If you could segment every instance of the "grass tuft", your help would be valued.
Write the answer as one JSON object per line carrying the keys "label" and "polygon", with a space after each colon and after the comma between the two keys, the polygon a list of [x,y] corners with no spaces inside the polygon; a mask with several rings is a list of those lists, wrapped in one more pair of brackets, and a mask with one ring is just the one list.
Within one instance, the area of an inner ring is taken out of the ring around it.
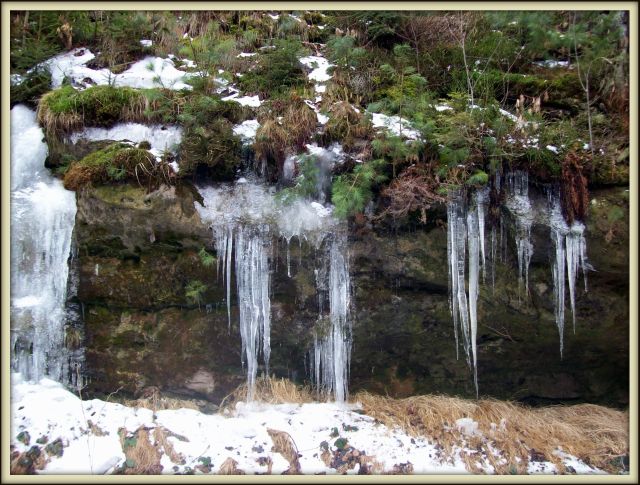
{"label": "grass tuft", "polygon": [[[612,473],[620,471],[616,465],[629,451],[628,431],[629,421],[628,413],[590,404],[536,408],[530,408],[516,403],[487,399],[476,401],[437,395],[416,396],[403,399],[397,399],[360,392],[352,398],[363,405],[364,412],[390,427],[397,426],[413,436],[424,436],[443,446],[447,455],[451,455],[458,446],[481,450],[498,474],[526,473],[528,463],[534,454],[554,463],[561,473],[564,469],[561,461],[555,452],[558,447],[592,465]],[[455,421],[462,418],[470,418],[477,422],[480,435],[467,437],[456,427]],[[476,455],[462,455],[470,472],[478,473]],[[493,455],[492,448],[501,451],[500,458]]]}

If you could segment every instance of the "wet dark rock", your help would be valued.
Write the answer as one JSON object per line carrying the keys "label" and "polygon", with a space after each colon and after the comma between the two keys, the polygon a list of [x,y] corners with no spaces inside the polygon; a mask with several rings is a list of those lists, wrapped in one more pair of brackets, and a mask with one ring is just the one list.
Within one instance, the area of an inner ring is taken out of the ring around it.
{"label": "wet dark rock", "polygon": [[[227,318],[226,289],[214,266],[205,267],[197,253],[203,248],[216,255],[211,230],[200,219],[195,207],[199,196],[187,185],[147,193],[134,186],[106,187],[79,192],[76,231],[79,272],[77,299],[83,309],[89,394],[107,394],[118,389],[133,394],[151,385],[183,397],[220,401],[247,378],[242,368],[235,282],[232,278],[231,321]],[[489,278],[481,282],[478,305],[478,374],[480,395],[519,400],[533,404],[585,401],[624,406],[628,403],[629,246],[628,199],[622,187],[593,191],[586,233],[588,258],[595,270],[587,274],[588,293],[579,273],[574,334],[567,294],[563,359],[559,353],[559,339],[554,317],[550,256],[553,249],[547,225],[535,223],[532,229],[533,255],[530,269],[529,296],[519,287],[512,222],[506,217],[506,260],[497,266],[495,289]],[[399,397],[425,393],[442,393],[475,398],[473,378],[461,347],[457,357],[453,326],[449,309],[446,240],[446,216],[441,207],[433,207],[426,225],[377,226],[350,234],[350,264],[353,289],[353,344],[349,391],[363,389]],[[270,373],[304,383],[309,377],[308,353],[312,346],[312,331],[318,320],[318,300],[315,289],[316,249],[293,238],[290,244],[290,278],[287,274],[286,242],[277,241],[272,263],[271,286],[272,324]],[[194,279],[206,286],[199,303],[188,299],[184,288]]]}

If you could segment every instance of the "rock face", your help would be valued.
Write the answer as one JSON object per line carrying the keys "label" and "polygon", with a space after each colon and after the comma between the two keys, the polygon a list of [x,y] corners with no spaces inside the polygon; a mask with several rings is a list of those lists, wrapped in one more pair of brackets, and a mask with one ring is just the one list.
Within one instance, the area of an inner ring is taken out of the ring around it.
{"label": "rock face", "polygon": [[[134,396],[150,385],[179,394],[219,401],[246,378],[242,365],[236,298],[232,290],[231,322],[227,318],[225,287],[216,273],[216,263],[208,267],[199,253],[203,248],[214,255],[212,235],[194,209],[199,195],[191,188],[163,188],[148,195],[133,186],[94,188],[79,193],[76,230],[79,276],[77,301],[83,306],[88,393],[99,394],[121,390]],[[511,230],[506,231],[507,259],[497,267],[495,289],[489,281],[480,287],[478,306],[478,375],[480,394],[530,402],[580,400],[624,406],[628,401],[629,315],[628,204],[623,187],[594,192],[586,234],[589,259],[595,270],[588,273],[588,293],[580,286],[576,301],[576,330],[574,335],[567,302],[564,357],[560,360],[558,331],[555,324],[550,259],[552,245],[548,227],[533,224],[534,253],[530,269],[529,297],[518,289],[515,244]],[[430,212],[427,226],[351,231],[350,254],[353,291],[353,342],[350,390],[364,389],[401,396],[423,393],[443,393],[475,397],[473,378],[461,350],[457,360],[454,333],[448,302],[446,213],[440,208]],[[311,330],[319,317],[313,263],[316,250],[293,239],[290,245],[290,278],[287,274],[286,244],[275,240],[272,281],[271,373],[301,382],[308,380],[308,352],[312,346]],[[196,296],[188,291],[195,282],[202,284]]]}

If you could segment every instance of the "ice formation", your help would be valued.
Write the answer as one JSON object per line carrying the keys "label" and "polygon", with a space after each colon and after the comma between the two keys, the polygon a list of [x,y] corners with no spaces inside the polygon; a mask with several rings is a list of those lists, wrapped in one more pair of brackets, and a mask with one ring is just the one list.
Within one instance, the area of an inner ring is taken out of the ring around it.
{"label": "ice formation", "polygon": [[520,288],[524,279],[525,285],[525,295],[528,295],[529,266],[533,252],[533,246],[531,242],[531,229],[534,219],[531,205],[528,194],[528,173],[523,171],[516,171],[506,175],[506,180],[507,196],[506,205],[515,218],[515,234],[518,264],[519,286]]}
{"label": "ice formation", "polygon": [[75,194],[64,189],[61,182],[50,175],[43,165],[48,152],[47,146],[43,141],[44,135],[36,120],[35,112],[19,104],[11,110],[11,226],[11,327],[12,367],[27,379],[36,381],[46,376],[65,383],[71,371],[64,344],[65,322],[65,303],[69,270],[67,262],[70,254],[76,211]]}
{"label": "ice formation", "polygon": [[[348,395],[348,376],[350,364],[351,348],[351,325],[349,316],[351,291],[348,260],[348,254],[346,250],[346,236],[336,233],[331,238],[327,249],[328,257],[323,261],[324,265],[316,272],[316,276],[319,300],[319,319],[320,327],[314,332],[314,348],[311,356],[312,370],[312,378],[318,390],[333,394],[336,401],[341,402],[345,401]],[[329,325],[327,325],[325,315],[325,302],[328,296],[329,306]]]}
{"label": "ice formation", "polygon": [[554,313],[560,339],[560,353],[562,357],[565,314],[565,284],[569,289],[570,304],[574,333],[575,331],[575,312],[576,282],[578,270],[582,270],[585,288],[587,291],[586,276],[586,271],[590,269],[586,254],[586,240],[584,236],[585,225],[578,221],[574,221],[569,227],[562,214],[559,195],[556,191],[550,191],[548,195],[549,209],[549,224],[555,251],[551,266],[554,286]]}
{"label": "ice formation", "polygon": [[[290,204],[284,204],[278,201],[273,190],[254,180],[242,179],[235,183],[217,186],[199,187],[205,206],[195,205],[203,220],[212,224],[215,243],[218,254],[218,270],[226,287],[226,300],[229,323],[231,327],[231,288],[232,268],[235,272],[243,362],[247,362],[247,380],[251,399],[258,368],[258,357],[261,351],[267,368],[270,352],[270,274],[272,270],[270,261],[273,257],[274,239],[278,237],[285,239],[288,245],[294,236],[302,244],[303,240],[318,249],[324,248],[326,253],[321,263],[328,265],[323,279],[319,280],[319,292],[325,291],[329,304],[330,328],[326,337],[317,339],[315,350],[319,357],[316,361],[324,376],[316,381],[323,389],[334,393],[336,401],[345,401],[347,392],[350,340],[349,313],[350,291],[347,247],[345,238],[338,237],[340,224],[332,215],[331,208],[314,201],[297,200]],[[290,262],[286,271],[290,274]]]}
{"label": "ice formation", "polygon": [[[465,351],[467,362],[473,370],[476,393],[478,393],[476,344],[477,322],[477,308],[480,244],[479,211],[477,206],[468,211],[462,194],[458,193],[452,196],[447,206],[447,246],[450,296],[449,294],[450,308],[453,319],[456,342],[456,352],[458,356],[459,335],[461,331],[463,346]],[[469,283],[468,296],[465,290],[465,270],[467,243],[469,255]]]}
{"label": "ice formation", "polygon": [[[61,86],[65,78],[70,79],[74,85],[85,87],[92,84],[101,85],[125,86],[137,88],[145,88],[162,87],[176,90],[187,89],[193,88],[185,82],[197,73],[187,73],[176,68],[172,59],[167,59],[149,56],[133,64],[126,70],[116,75],[108,69],[91,69],[85,64],[96,57],[89,49],[78,48],[58,55],[42,63],[42,67],[48,68],[52,76],[52,87],[56,88]],[[86,79],[90,79],[90,83],[86,83]]]}

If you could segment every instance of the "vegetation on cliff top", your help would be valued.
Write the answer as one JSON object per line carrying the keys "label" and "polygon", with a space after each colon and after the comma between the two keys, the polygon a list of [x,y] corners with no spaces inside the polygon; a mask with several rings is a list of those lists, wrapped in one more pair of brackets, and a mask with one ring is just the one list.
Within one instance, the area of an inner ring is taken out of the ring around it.
{"label": "vegetation on cliff top", "polygon": [[[12,87],[12,102],[35,102],[39,97],[38,116],[49,138],[58,138],[86,125],[107,126],[120,121],[180,123],[186,128],[180,152],[180,177],[233,178],[242,164],[243,153],[251,153],[270,181],[281,179],[285,157],[301,153],[307,143],[341,141],[349,160],[334,173],[333,200],[339,214],[352,215],[363,210],[370,201],[377,201],[376,212],[391,215],[411,199],[412,213],[419,213],[441,198],[447,188],[488,183],[506,167],[528,170],[536,181],[562,181],[570,171],[575,184],[566,193],[582,193],[585,186],[628,182],[629,73],[627,12],[613,11],[410,12],[374,11],[279,12],[271,16],[262,11],[132,12],[50,12],[11,12],[11,70],[25,79]],[[29,70],[57,52],[81,45],[100,53],[89,67],[107,67],[115,74],[146,54],[171,55],[179,68],[193,72],[192,90],[139,89],[98,86],[78,91],[69,84],[46,94],[47,70]],[[331,63],[322,92],[316,92],[299,58],[305,55],[325,56]],[[253,117],[261,124],[248,152],[232,132],[233,125]],[[233,85],[247,96],[258,95],[262,104],[253,115],[250,108],[220,101]],[[373,130],[370,112],[403,118],[400,134]],[[326,124],[318,123],[315,111],[327,114]],[[417,133],[416,139],[405,141],[407,128]]]}

